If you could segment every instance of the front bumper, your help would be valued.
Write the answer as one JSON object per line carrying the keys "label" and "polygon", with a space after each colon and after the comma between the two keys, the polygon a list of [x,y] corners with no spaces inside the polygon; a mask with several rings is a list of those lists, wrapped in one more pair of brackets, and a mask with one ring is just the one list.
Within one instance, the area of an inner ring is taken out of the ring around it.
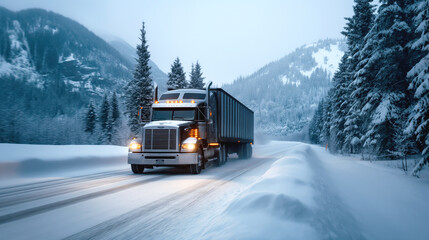
{"label": "front bumper", "polygon": [[198,153],[136,153],[128,152],[128,164],[135,164],[151,166],[175,166],[182,165],[197,164]]}

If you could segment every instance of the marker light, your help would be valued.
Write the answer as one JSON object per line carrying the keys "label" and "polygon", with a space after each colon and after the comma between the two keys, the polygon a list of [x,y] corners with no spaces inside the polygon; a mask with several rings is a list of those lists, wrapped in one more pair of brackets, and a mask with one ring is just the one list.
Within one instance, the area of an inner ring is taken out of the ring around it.
{"label": "marker light", "polygon": [[177,99],[175,102],[176,103],[178,103]]}
{"label": "marker light", "polygon": [[219,146],[219,143],[209,143],[209,146],[215,146],[215,147]]}
{"label": "marker light", "polygon": [[191,129],[190,132],[190,137],[197,138],[198,138],[199,133],[198,135],[198,130],[196,127],[195,129]]}
{"label": "marker light", "polygon": [[155,100],[155,104],[158,104],[160,102],[156,101]]}
{"label": "marker light", "polygon": [[181,101],[180,99],[179,103],[183,103],[182,99]]}
{"label": "marker light", "polygon": [[191,100],[191,103],[195,103],[195,101],[193,100]]}

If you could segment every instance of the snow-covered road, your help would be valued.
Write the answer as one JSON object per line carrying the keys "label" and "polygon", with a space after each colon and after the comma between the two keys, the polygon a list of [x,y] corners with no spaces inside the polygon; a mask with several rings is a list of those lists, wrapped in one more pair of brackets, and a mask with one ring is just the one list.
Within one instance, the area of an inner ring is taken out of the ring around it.
{"label": "snow-covered road", "polygon": [[226,165],[219,167],[210,166],[199,175],[190,175],[185,170],[173,168],[157,168],[140,175],[133,175],[126,163],[91,170],[84,173],[58,173],[67,177],[49,175],[42,177],[32,176],[26,179],[1,178],[0,199],[0,236],[11,239],[226,239],[427,239],[429,228],[425,227],[429,219],[429,208],[427,204],[429,197],[429,178],[417,179],[403,174],[398,170],[384,167],[350,158],[346,160],[328,153],[322,148],[297,142],[271,142],[264,145],[255,145],[254,158],[246,160],[231,158]]}

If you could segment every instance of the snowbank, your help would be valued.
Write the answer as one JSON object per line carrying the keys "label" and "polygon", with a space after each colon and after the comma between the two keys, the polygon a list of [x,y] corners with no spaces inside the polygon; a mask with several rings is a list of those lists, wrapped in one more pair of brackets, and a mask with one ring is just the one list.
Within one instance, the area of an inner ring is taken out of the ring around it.
{"label": "snowbank", "polygon": [[308,223],[312,217],[312,213],[316,207],[314,200],[314,191],[312,188],[312,174],[304,155],[309,148],[305,146],[299,146],[289,155],[278,160],[272,164],[268,171],[263,175],[234,201],[230,205],[225,211],[231,218],[240,219],[236,221],[245,224],[237,228],[244,231],[233,231],[233,236],[226,237],[232,239],[238,238],[247,239],[317,239],[318,234],[312,226]]}
{"label": "snowbank", "polygon": [[286,155],[276,160],[260,178],[246,188],[228,204],[218,222],[205,232],[204,238],[213,239],[369,239],[426,239],[429,234],[429,229],[425,226],[429,218],[429,208],[426,203],[429,198],[429,181],[425,179],[419,179],[405,175],[401,170],[361,161],[357,158],[336,156],[326,152],[324,148],[301,143],[281,142],[273,141],[269,144],[281,149],[286,149]]}
{"label": "snowbank", "polygon": [[127,158],[127,148],[118,146],[96,145],[42,145],[20,144],[2,144],[0,146],[0,177],[19,175],[33,174],[52,171],[60,171],[64,169],[85,169],[89,167],[105,167],[111,165],[126,164]]}

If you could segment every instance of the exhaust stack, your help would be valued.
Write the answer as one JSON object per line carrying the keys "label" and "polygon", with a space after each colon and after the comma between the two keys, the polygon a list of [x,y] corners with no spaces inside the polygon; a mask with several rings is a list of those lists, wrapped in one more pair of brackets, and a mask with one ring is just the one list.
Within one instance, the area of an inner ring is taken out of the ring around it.
{"label": "exhaust stack", "polygon": [[154,87],[153,100],[154,103],[158,101],[158,87],[157,83],[154,83]]}
{"label": "exhaust stack", "polygon": [[210,90],[210,88],[212,84],[211,80],[207,85],[206,88],[206,103],[207,107],[206,108],[206,118],[209,119],[210,115],[209,102],[210,94],[209,96]]}

